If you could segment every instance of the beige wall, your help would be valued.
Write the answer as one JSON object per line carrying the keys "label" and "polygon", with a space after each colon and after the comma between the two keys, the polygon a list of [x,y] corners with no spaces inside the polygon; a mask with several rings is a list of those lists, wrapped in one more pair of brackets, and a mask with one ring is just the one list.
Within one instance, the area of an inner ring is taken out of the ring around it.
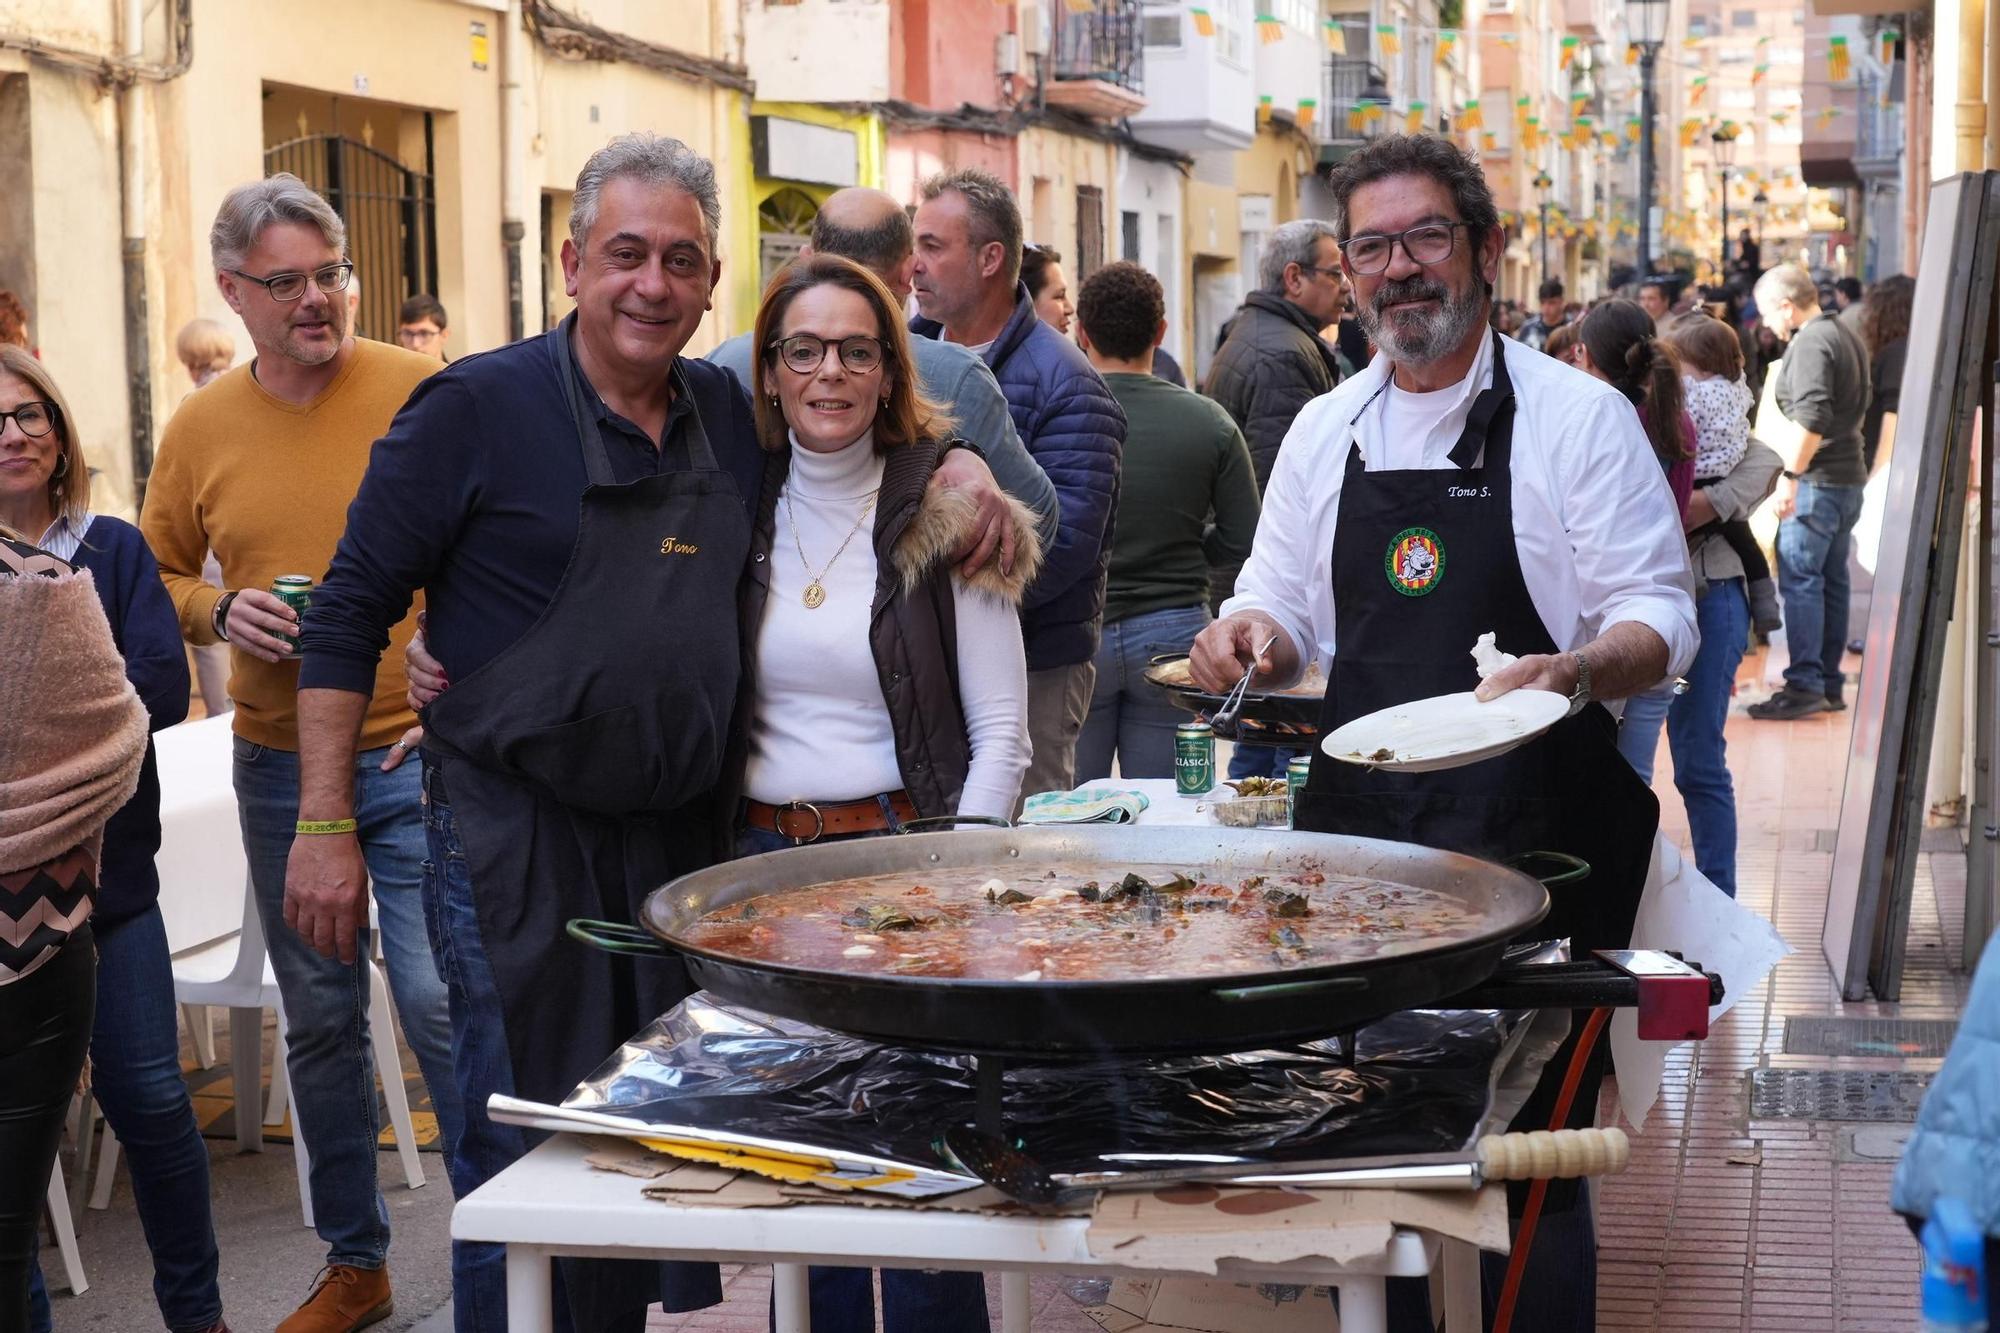
{"label": "beige wall", "polygon": [[1019,168],[1017,191],[1022,203],[1030,242],[1053,245],[1064,256],[1073,279],[1078,251],[1076,193],[1079,186],[1093,186],[1102,191],[1106,233],[1104,241],[1107,258],[1116,252],[1111,239],[1117,216],[1115,148],[1110,144],[1037,127],[1026,130],[1019,138]]}

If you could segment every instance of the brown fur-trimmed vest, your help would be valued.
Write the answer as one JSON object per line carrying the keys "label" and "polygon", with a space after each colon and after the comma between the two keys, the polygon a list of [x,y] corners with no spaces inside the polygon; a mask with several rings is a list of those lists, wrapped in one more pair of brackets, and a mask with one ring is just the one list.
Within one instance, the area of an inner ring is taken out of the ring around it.
{"label": "brown fur-trimmed vest", "polygon": [[[952,553],[966,542],[977,516],[972,502],[961,494],[928,485],[946,447],[943,441],[923,441],[887,452],[872,534],[878,572],[870,619],[870,645],[895,738],[898,763],[905,789],[921,816],[954,814],[969,770],[970,748],[959,700]],[[749,722],[755,708],[756,644],[769,592],[770,560],[776,533],[776,503],[789,471],[790,451],[769,454],[748,564],[739,597],[745,683],[723,785],[731,819],[747,765]],[[970,581],[971,587],[1017,606],[1040,565],[1041,554],[1034,515],[1010,498],[1016,545],[1012,573],[1003,575],[992,561]]]}

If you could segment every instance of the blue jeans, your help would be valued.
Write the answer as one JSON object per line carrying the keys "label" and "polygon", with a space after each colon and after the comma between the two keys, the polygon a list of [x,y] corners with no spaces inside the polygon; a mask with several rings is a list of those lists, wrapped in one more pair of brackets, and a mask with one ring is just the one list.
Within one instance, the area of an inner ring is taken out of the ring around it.
{"label": "blue jeans", "polygon": [[1255,776],[1286,778],[1289,761],[1302,752],[1288,747],[1240,745],[1234,747],[1226,774],[1232,781]]}
{"label": "blue jeans", "polygon": [[[990,1326],[982,1274],[975,1272],[927,1272],[916,1270],[882,1269],[883,1333],[986,1333]],[[814,1333],[874,1333],[876,1325],[872,1275],[870,1269],[814,1266],[809,1271],[810,1326]],[[741,827],[738,832],[737,855],[746,857],[796,846],[791,839],[770,831]],[[819,840],[833,842],[886,834],[865,833]]]}
{"label": "blue jeans", "polygon": [[1143,613],[1103,625],[1092,698],[1078,742],[1075,775],[1077,784],[1109,777],[1115,759],[1122,778],[1164,778],[1173,776],[1175,727],[1191,716],[1169,702],[1144,676],[1152,656],[1188,653],[1194,639],[1211,620],[1205,605]]}
{"label": "blue jeans", "polygon": [[[461,1133],[452,1141],[447,1161],[454,1194],[464,1197],[529,1151],[524,1130],[490,1120],[485,1111],[490,1094],[516,1095],[500,994],[481,939],[469,870],[453,809],[426,792],[423,801],[423,831],[428,855],[423,867],[423,908],[432,948],[448,994],[454,1087],[467,1112]],[[496,1244],[453,1241],[452,1266],[455,1328],[461,1333],[499,1333],[507,1327],[504,1247]],[[553,1302],[558,1328],[569,1328],[567,1299],[559,1296]]]}
{"label": "blue jeans", "polygon": [[1710,580],[1696,607],[1701,646],[1686,675],[1688,691],[1674,700],[1667,717],[1667,732],[1675,770],[1675,783],[1685,802],[1696,867],[1732,899],[1736,893],[1737,819],[1731,775],[1727,765],[1724,730],[1736,673],[1747,648],[1750,613],[1742,580]]}
{"label": "blue jeans", "polygon": [[1617,734],[1617,745],[1620,753],[1645,783],[1652,783],[1660,735],[1674,697],[1663,690],[1627,697]]}
{"label": "blue jeans", "polygon": [[1861,512],[1863,491],[1858,487],[1824,485],[1809,479],[1797,481],[1795,514],[1780,523],[1777,537],[1778,583],[1782,599],[1790,663],[1784,672],[1787,689],[1838,700],[1845,684],[1840,667],[1848,636],[1850,584],[1848,565],[1852,534]]}
{"label": "blue jeans", "polygon": [[[309,1151],[311,1192],[316,1230],[328,1248],[328,1263],[378,1270],[385,1263],[390,1239],[388,1212],[377,1185],[379,1122],[368,1014],[369,982],[365,967],[323,957],[284,922],[283,905],[287,861],[298,815],[298,755],[236,739],[233,781],[258,910],[285,1010],[293,1114]],[[463,1119],[451,1072],[451,1044],[444,987],[431,954],[419,898],[423,846],[418,765],[407,763],[388,774],[378,771],[387,748],[360,752],[355,765],[355,815],[379,922],[390,984],[406,1040],[418,1059],[447,1149],[460,1137]],[[359,955],[369,953],[371,932],[363,928],[356,943]],[[255,1115],[258,1108],[238,1106],[236,1115]]]}
{"label": "blue jeans", "polygon": [[[222,1317],[217,1246],[212,1222],[208,1157],[180,1066],[173,983],[167,937],[157,905],[116,924],[93,922],[98,954],[96,1015],[91,1040],[91,1089],[120,1145],[131,1175],[135,1203],[153,1261],[155,1296],[166,1327],[176,1333],[207,1329]],[[32,1331],[46,1333],[50,1326],[39,1267],[31,1273]]]}

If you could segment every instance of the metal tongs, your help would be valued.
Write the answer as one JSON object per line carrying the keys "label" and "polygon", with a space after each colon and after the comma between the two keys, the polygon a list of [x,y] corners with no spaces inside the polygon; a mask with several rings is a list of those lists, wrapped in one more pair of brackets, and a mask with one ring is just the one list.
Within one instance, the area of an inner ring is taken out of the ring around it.
{"label": "metal tongs", "polygon": [[1234,740],[1237,736],[1237,721],[1251,681],[1257,670],[1257,663],[1276,641],[1277,635],[1273,634],[1257,649],[1250,664],[1237,684],[1224,698],[1223,706],[1210,716],[1210,725],[1214,734],[1224,739]]}

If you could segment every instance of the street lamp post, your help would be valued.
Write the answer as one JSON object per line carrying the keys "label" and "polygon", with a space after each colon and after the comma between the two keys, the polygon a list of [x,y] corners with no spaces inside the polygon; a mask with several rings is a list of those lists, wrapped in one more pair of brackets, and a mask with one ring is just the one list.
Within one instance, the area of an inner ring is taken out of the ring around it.
{"label": "street lamp post", "polygon": [[1538,196],[1539,218],[1539,237],[1541,280],[1545,282],[1549,279],[1548,254],[1548,206],[1547,193],[1553,183],[1545,170],[1538,170],[1532,184]]}
{"label": "street lamp post", "polygon": [[1760,187],[1751,201],[1755,210],[1756,230],[1756,240],[1759,251],[1759,266],[1762,266],[1762,252],[1763,230],[1770,200],[1768,194]]}
{"label": "street lamp post", "polygon": [[1655,191],[1655,133],[1656,107],[1655,76],[1656,61],[1663,41],[1669,5],[1668,0],[1627,0],[1628,35],[1638,50],[1641,82],[1640,193],[1638,204],[1639,245],[1636,268],[1641,282],[1650,274],[1653,247],[1652,210]]}
{"label": "street lamp post", "polygon": [[1728,209],[1728,195],[1729,173],[1734,163],[1737,131],[1733,125],[1726,123],[1711,135],[1712,149],[1720,177],[1721,215],[1721,281],[1726,285],[1729,280],[1729,261],[1730,243]]}

